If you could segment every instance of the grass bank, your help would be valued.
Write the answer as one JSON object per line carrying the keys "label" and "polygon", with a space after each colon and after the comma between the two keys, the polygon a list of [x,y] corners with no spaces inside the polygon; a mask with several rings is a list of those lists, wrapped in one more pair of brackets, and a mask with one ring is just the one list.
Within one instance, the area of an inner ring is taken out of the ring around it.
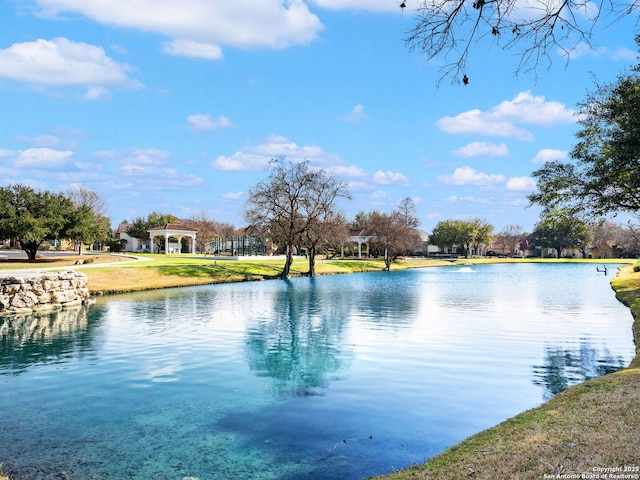
{"label": "grass bank", "polygon": [[640,478],[640,362],[638,352],[640,341],[640,273],[633,272],[632,265],[623,266],[611,284],[618,298],[630,308],[635,320],[633,326],[637,355],[628,368],[569,388],[543,405],[520,414],[492,428],[476,434],[425,463],[409,469],[375,478],[389,480],[441,479],[446,480],[475,479],[541,480],[547,478]]}

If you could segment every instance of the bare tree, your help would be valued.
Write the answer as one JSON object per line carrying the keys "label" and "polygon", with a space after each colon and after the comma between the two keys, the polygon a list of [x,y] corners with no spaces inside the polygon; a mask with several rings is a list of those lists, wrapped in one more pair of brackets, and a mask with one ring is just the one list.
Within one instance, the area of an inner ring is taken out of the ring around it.
{"label": "bare tree", "polygon": [[368,231],[376,238],[372,242],[375,246],[384,253],[385,269],[390,270],[392,262],[397,259],[400,255],[411,253],[420,246],[422,241],[416,228],[420,223],[418,218],[413,215],[415,208],[413,202],[410,198],[406,198],[400,204],[400,208],[390,213],[381,213],[377,211],[373,211],[368,214],[366,223]]}
{"label": "bare tree", "polygon": [[523,231],[522,226],[518,225],[507,225],[499,232],[496,238],[498,243],[502,249],[502,254],[506,249],[509,253],[513,254],[516,250],[523,236]]}
{"label": "bare tree", "polygon": [[204,210],[194,215],[189,219],[185,221],[185,225],[197,231],[196,243],[201,254],[207,252],[207,247],[210,241],[217,236],[218,229],[218,225],[216,221],[208,216],[207,212]]}
{"label": "bare tree", "polygon": [[217,236],[225,239],[229,238],[235,234],[237,230],[234,225],[226,222],[216,222],[215,227]]}
{"label": "bare tree", "polygon": [[623,232],[621,242],[624,246],[625,251],[627,256],[634,256],[636,257],[640,255],[640,226],[629,221],[626,228]]}
{"label": "bare tree", "polygon": [[104,217],[108,217],[108,212],[106,204],[103,198],[97,193],[82,186],[69,189],[65,192],[67,197],[70,199],[76,208],[87,207],[96,215],[100,215]]}
{"label": "bare tree", "polygon": [[329,211],[310,224],[308,229],[303,234],[302,239],[302,243],[307,246],[308,250],[309,269],[307,273],[310,277],[315,275],[315,258],[321,247],[325,246],[325,250],[331,247],[336,248],[349,237],[349,225],[344,215],[340,212]]}
{"label": "bare tree", "polygon": [[[419,0],[415,13],[416,23],[405,40],[411,50],[418,49],[430,59],[444,60],[443,77],[450,76],[466,85],[469,81],[467,65],[472,47],[487,48],[493,45],[506,50],[515,50],[520,58],[516,73],[533,70],[552,63],[551,54],[560,50],[568,61],[573,50],[580,45],[591,47],[594,27],[606,17],[612,23],[628,15],[635,15],[639,5],[638,0],[627,2],[600,1],[593,3],[586,0],[541,0],[537,2],[524,2],[517,0]],[[407,7],[403,1],[400,6]]]}
{"label": "bare tree", "polygon": [[285,278],[289,276],[296,244],[306,232],[333,209],[338,198],[349,196],[346,188],[346,184],[322,170],[311,169],[308,162],[294,163],[281,156],[271,160],[271,172],[267,180],[262,181],[249,191],[249,197],[246,203],[244,215],[249,224],[268,229],[274,241],[284,247],[286,258],[285,265],[279,277]]}
{"label": "bare tree", "polygon": [[592,245],[601,255],[609,249],[612,249],[623,241],[624,236],[624,232],[621,226],[613,222],[606,220],[602,220],[592,227]]}

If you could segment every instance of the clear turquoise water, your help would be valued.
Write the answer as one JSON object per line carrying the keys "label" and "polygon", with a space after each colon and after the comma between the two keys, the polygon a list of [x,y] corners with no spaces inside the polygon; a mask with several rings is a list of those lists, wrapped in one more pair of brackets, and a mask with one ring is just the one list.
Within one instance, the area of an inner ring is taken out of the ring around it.
{"label": "clear turquoise water", "polygon": [[80,479],[357,479],[420,463],[466,437],[540,403],[568,385],[626,366],[634,354],[629,310],[616,301],[607,276],[597,273],[592,265],[527,265],[457,267],[186,288],[104,298],[92,307],[48,316],[0,320],[0,463],[16,480],[61,478]]}

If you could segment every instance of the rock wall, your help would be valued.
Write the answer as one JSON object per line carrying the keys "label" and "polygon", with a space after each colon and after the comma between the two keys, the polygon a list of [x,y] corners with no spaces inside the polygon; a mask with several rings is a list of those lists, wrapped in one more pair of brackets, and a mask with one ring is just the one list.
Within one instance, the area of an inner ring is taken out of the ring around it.
{"label": "rock wall", "polygon": [[52,310],[89,303],[91,299],[87,285],[87,278],[85,274],[70,270],[63,272],[36,274],[25,276],[8,276],[0,278],[0,315],[28,314],[34,311],[47,310]]}

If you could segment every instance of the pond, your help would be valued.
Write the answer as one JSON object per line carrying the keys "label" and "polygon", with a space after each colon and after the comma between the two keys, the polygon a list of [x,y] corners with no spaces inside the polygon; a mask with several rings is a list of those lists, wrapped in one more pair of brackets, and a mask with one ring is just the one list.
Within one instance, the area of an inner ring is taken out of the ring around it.
{"label": "pond", "polygon": [[610,265],[608,277],[586,264],[498,264],[331,276],[174,289],[102,298],[94,306],[47,315],[0,320],[0,461],[15,480],[55,478],[83,479],[356,479],[389,472],[423,462],[466,437],[547,400],[570,385],[626,366],[634,356],[630,311],[616,300],[609,283],[616,269]]}

